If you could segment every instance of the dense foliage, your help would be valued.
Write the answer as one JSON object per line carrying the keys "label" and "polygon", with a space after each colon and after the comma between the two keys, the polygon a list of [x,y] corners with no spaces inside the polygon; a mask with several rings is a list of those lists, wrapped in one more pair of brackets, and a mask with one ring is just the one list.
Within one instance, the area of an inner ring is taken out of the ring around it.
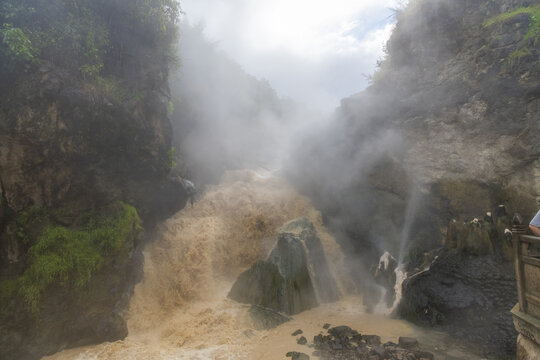
{"label": "dense foliage", "polygon": [[170,46],[174,41],[178,16],[180,9],[176,0],[4,0],[0,5],[0,74],[3,75],[28,69],[33,65],[46,61],[75,72],[84,77],[92,77],[102,74],[106,74],[133,55],[135,41],[130,42],[128,37],[136,37],[139,43],[160,46]]}
{"label": "dense foliage", "polygon": [[134,207],[121,202],[116,204],[108,215],[99,215],[88,212],[78,216],[76,228],[53,224],[50,220],[58,215],[63,209],[57,209],[50,213],[42,209],[22,212],[19,216],[18,223],[18,237],[28,238],[26,233],[29,227],[44,227],[37,240],[30,248],[27,258],[28,267],[18,279],[5,282],[1,285],[3,297],[16,295],[16,289],[30,310],[35,313],[39,311],[39,304],[42,292],[50,285],[55,284],[68,289],[73,288],[82,288],[90,281],[95,273],[108,261],[112,260],[123,251],[128,250],[131,244],[128,240],[134,236],[141,228],[139,217]]}

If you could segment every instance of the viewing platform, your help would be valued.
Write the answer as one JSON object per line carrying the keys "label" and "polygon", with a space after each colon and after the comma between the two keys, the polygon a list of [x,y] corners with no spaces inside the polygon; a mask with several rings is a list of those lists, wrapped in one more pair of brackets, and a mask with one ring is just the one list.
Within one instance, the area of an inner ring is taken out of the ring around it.
{"label": "viewing platform", "polygon": [[523,225],[520,215],[515,215],[513,223],[512,232],[513,246],[515,258],[515,269],[517,285],[518,303],[512,308],[511,312],[515,328],[519,333],[517,341],[517,360],[540,359],[540,237],[527,235],[528,225]]}

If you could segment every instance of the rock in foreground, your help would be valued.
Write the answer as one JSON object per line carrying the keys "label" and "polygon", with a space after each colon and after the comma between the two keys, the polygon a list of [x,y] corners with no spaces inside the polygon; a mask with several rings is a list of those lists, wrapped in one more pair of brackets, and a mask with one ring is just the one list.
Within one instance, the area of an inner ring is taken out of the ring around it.
{"label": "rock in foreground", "polygon": [[509,310],[517,302],[516,283],[511,263],[494,261],[493,256],[474,256],[454,251],[442,251],[428,270],[410,277],[403,283],[403,297],[398,309],[398,314],[405,319],[421,325],[429,325],[449,333],[464,341],[471,343],[479,350],[488,355],[499,356],[510,356],[515,353],[515,340],[517,336]]}
{"label": "rock in foreground", "polygon": [[314,337],[313,343],[308,346],[316,348],[316,351],[312,354],[323,359],[342,360],[364,359],[369,360],[380,360],[384,359],[393,360],[430,360],[434,359],[434,354],[421,350],[417,339],[400,337],[399,344],[389,342],[381,344],[379,336],[373,335],[362,335],[348,326],[338,326],[329,329],[326,336],[321,333]]}

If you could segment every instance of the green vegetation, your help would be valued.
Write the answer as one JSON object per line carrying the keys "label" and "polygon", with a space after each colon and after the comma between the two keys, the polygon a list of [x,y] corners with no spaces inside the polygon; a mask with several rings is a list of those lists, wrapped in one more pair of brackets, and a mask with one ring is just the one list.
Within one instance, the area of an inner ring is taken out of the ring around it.
{"label": "green vegetation", "polygon": [[177,165],[176,160],[176,152],[175,147],[171,147],[167,153],[167,168],[171,169],[175,167]]}
{"label": "green vegetation", "polygon": [[530,21],[528,30],[522,38],[519,48],[514,51],[510,54],[509,59],[513,64],[517,62],[522,58],[529,55],[532,55],[532,47],[536,46],[540,37],[540,4],[528,7],[521,7],[513,11],[498,15],[489,19],[483,23],[483,27],[489,27],[497,24],[501,24],[515,17],[516,16],[525,14],[529,16]]}
{"label": "green vegetation", "polygon": [[3,28],[0,30],[0,34],[2,41],[6,48],[5,51],[6,56],[10,64],[19,61],[32,63],[36,61],[35,55],[35,51],[30,40],[20,28],[15,28],[10,24],[4,24]]}
{"label": "green vegetation", "polygon": [[502,23],[507,21],[518,15],[525,14],[529,15],[531,21],[528,32],[524,36],[522,40],[525,41],[532,39],[536,43],[540,37],[540,5],[537,5],[529,7],[521,7],[513,11],[501,14],[492,18],[491,18],[484,22],[484,26],[488,27],[498,23]]}
{"label": "green vegetation", "polygon": [[170,99],[168,103],[167,113],[169,117],[173,115],[174,113],[174,104]]}
{"label": "green vegetation", "polygon": [[[29,250],[28,267],[21,277],[17,280],[19,292],[31,312],[35,313],[39,312],[39,305],[42,292],[49,286],[55,284],[65,288],[79,289],[85,286],[100,268],[130,245],[128,239],[141,229],[140,220],[135,208],[125,203],[118,203],[115,207],[113,214],[106,216],[96,216],[90,213],[84,214],[81,218],[82,223],[79,228],[74,229],[58,225],[45,227],[37,241]],[[12,292],[13,284],[2,284],[0,296]]]}
{"label": "green vegetation", "polygon": [[[118,66],[134,55],[138,46],[157,47],[165,54],[172,45],[176,35],[176,28],[180,9],[177,0],[120,0],[116,1],[102,0],[3,0],[0,6],[0,75],[21,70],[28,70],[28,65],[33,65],[45,61],[78,73],[84,80],[106,75],[113,67]],[[125,35],[133,33],[133,38]]]}
{"label": "green vegetation", "polygon": [[15,234],[22,244],[27,245],[31,242],[32,230],[39,228],[42,223],[46,221],[47,216],[46,212],[42,209],[31,207],[20,212],[19,212],[15,220]]}
{"label": "green vegetation", "polygon": [[532,54],[531,50],[529,48],[525,47],[514,51],[510,54],[508,58],[511,64],[511,65],[515,65],[519,63],[521,59],[527,56]]}

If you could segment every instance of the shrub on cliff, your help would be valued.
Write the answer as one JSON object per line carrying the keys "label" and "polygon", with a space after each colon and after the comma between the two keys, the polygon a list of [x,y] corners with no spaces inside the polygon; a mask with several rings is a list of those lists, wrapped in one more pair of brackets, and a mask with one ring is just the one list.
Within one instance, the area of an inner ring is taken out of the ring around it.
{"label": "shrub on cliff", "polygon": [[531,6],[521,7],[515,10],[503,13],[487,20],[483,23],[484,27],[490,27],[497,24],[501,25],[515,19],[519,16],[523,16],[528,17],[529,24],[527,30],[519,43],[518,48],[509,55],[509,61],[518,61],[525,56],[534,55],[533,52],[540,38],[540,5]]}
{"label": "shrub on cliff", "polygon": [[[57,285],[66,289],[81,289],[91,280],[93,276],[102,266],[113,261],[116,257],[132,248],[134,236],[141,230],[141,223],[135,207],[119,202],[113,206],[108,215],[98,215],[87,213],[80,216],[77,226],[68,227],[55,224],[50,220],[56,216],[52,214],[46,214],[42,211],[33,215],[40,217],[42,222],[47,223],[35,242],[30,248],[27,258],[28,265],[24,273],[16,280],[4,283],[2,293],[11,292],[11,295],[16,295],[15,288],[19,288],[18,292],[31,312],[35,313],[39,312],[41,294],[51,285]],[[27,219],[28,223],[35,225],[33,219]]]}
{"label": "shrub on cliff", "polygon": [[[179,6],[176,0],[118,0],[114,1],[102,0],[4,0],[0,6],[0,77],[5,77],[23,70],[28,70],[28,66],[44,60],[85,77],[93,77],[104,74],[133,55],[133,49],[139,41],[162,49],[171,46],[175,38]],[[139,40],[133,42],[128,39],[135,34]]]}

